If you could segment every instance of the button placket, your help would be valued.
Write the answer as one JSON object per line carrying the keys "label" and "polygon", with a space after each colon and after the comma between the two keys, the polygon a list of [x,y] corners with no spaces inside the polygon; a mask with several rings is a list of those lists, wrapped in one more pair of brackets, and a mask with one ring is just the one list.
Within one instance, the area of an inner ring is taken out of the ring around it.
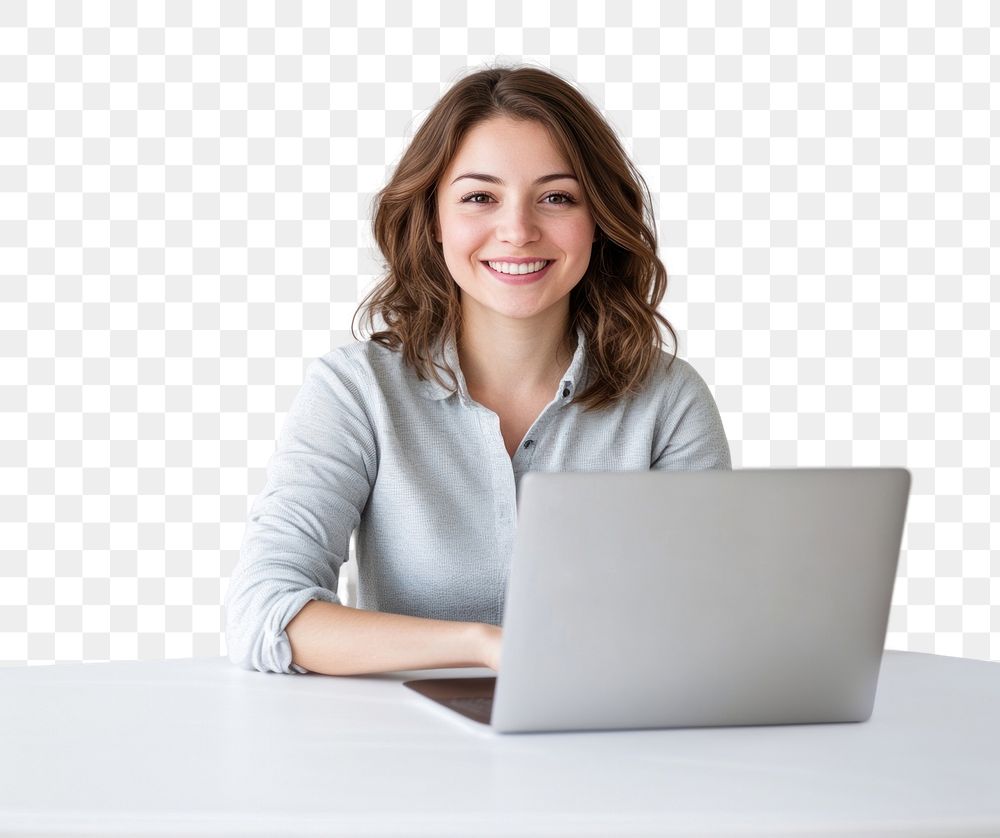
{"label": "button placket", "polygon": [[498,444],[502,456],[498,456],[497,467],[494,471],[495,503],[496,514],[495,519],[494,589],[496,597],[496,614],[498,623],[502,620],[504,607],[508,570],[513,541],[513,533],[516,526],[516,506],[517,484],[516,475],[520,467],[515,463],[520,453],[520,446],[516,451],[513,459],[508,456],[500,430],[499,417],[496,415],[495,430],[492,441],[495,451]]}
{"label": "button placket", "polygon": [[525,438],[516,450],[514,459],[519,465],[522,471],[529,465],[538,449],[538,440],[550,420],[550,414],[552,407],[550,406],[543,411],[529,430]]}

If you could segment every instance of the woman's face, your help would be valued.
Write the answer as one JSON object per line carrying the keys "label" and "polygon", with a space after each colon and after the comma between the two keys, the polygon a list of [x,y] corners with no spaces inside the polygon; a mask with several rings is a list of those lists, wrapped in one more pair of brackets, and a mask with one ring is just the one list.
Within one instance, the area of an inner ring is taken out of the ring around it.
{"label": "woman's face", "polygon": [[[568,315],[569,292],[581,280],[589,264],[596,226],[574,173],[541,124],[502,117],[480,123],[468,132],[437,188],[437,239],[443,246],[443,256],[461,294],[463,308],[480,307],[509,318],[524,319],[547,313],[551,317],[554,305]],[[511,260],[546,261],[542,270],[512,276],[503,272],[514,270]]]}

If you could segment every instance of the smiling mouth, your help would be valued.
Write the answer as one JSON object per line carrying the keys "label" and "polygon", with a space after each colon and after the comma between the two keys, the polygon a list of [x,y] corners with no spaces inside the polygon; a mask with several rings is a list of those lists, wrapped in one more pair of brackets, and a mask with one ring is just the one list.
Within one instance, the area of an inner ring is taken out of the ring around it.
{"label": "smiling mouth", "polygon": [[541,275],[552,264],[554,260],[536,260],[543,263],[541,267],[536,270],[528,272],[519,270],[520,266],[514,266],[519,269],[511,272],[499,270],[487,261],[480,262],[489,270],[499,276],[516,280],[522,278],[531,278]]}

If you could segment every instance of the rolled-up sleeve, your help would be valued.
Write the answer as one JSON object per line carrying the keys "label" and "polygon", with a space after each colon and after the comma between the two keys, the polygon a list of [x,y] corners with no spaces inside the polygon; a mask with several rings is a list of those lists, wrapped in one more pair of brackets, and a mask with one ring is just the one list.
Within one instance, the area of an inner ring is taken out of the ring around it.
{"label": "rolled-up sleeve", "polygon": [[351,534],[359,523],[377,473],[378,452],[365,402],[364,372],[342,353],[335,351],[313,361],[291,405],[268,466],[265,485],[252,506],[242,540],[239,559],[225,596],[227,650],[231,661],[244,669],[284,673],[306,673],[305,669],[292,662],[291,649],[285,627],[311,599],[339,603],[336,593],[340,568],[347,559]]}
{"label": "rolled-up sleeve", "polygon": [[671,367],[660,420],[657,425],[657,437],[650,470],[689,470],[722,469],[728,470],[732,468],[729,444],[719,410],[706,382],[692,366],[678,358]]}

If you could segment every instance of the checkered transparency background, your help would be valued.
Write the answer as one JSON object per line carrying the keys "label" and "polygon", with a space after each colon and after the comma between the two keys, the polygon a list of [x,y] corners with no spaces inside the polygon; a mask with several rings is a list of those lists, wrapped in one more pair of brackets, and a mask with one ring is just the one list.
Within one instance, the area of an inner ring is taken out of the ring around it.
{"label": "checkered transparency background", "polygon": [[223,602],[252,499],[260,491],[283,418],[310,360],[347,341],[356,304],[381,271],[370,230],[370,203],[434,101],[462,74],[497,60],[550,67],[574,80],[610,120],[652,189],[670,287],[662,309],[680,333],[680,351],[710,383],[722,412],[736,467],[905,465],[914,478],[886,646],[1000,661],[1000,559],[997,552],[997,377],[996,192],[996,42],[989,3],[672,3],[420,2],[319,3],[9,1],[0,4],[0,664],[224,655]]}

